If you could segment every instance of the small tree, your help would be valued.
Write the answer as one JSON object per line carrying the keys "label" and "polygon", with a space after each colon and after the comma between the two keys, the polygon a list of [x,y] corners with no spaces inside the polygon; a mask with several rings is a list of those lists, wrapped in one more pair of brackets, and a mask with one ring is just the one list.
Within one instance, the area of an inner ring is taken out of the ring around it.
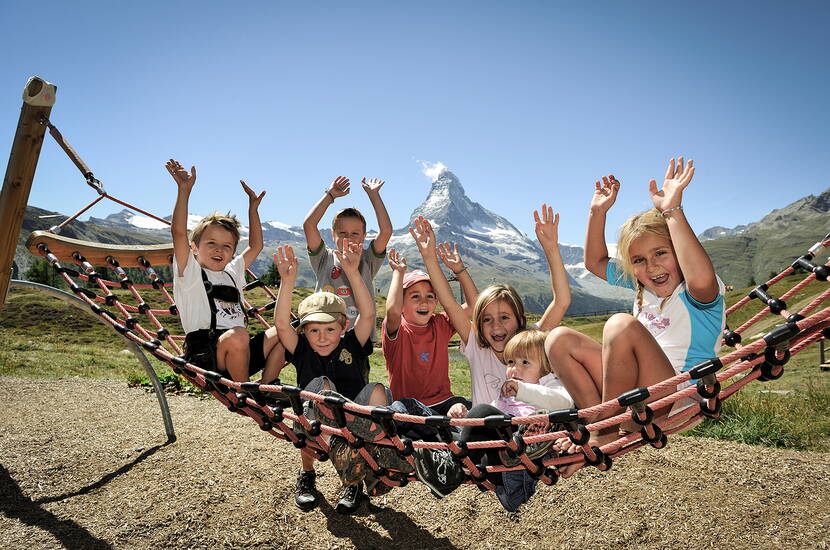
{"label": "small tree", "polygon": [[279,286],[280,281],[280,277],[275,264],[273,262],[269,267],[266,273],[261,276],[260,280],[267,285],[273,287]]}
{"label": "small tree", "polygon": [[66,284],[58,274],[51,266],[47,260],[43,258],[37,258],[24,273],[24,279],[31,281],[61,289],[66,289]]}

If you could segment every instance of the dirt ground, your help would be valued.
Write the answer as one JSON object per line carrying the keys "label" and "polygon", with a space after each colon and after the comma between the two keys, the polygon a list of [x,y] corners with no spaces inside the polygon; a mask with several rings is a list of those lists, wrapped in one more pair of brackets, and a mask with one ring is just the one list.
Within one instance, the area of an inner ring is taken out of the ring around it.
{"label": "dirt ground", "polygon": [[292,498],[298,458],[294,447],[259,430],[253,422],[228,412],[215,401],[173,396],[169,398],[178,440],[168,445],[155,396],[117,381],[93,381],[84,379],[36,380],[0,378],[0,402],[3,406],[0,447],[0,549],[63,548],[291,548],[431,548],[449,549],[508,548],[668,548],[797,549],[830,547],[830,454],[773,450],[713,440],[672,437],[667,448],[659,451],[650,448],[620,457],[608,474],[586,469],[552,487],[541,486],[531,501],[515,514],[504,512],[493,495],[466,485],[441,501],[435,499],[417,482],[364,505],[357,516],[341,517],[332,510],[340,485],[329,462],[319,468],[318,486],[328,502],[308,514],[295,509]]}

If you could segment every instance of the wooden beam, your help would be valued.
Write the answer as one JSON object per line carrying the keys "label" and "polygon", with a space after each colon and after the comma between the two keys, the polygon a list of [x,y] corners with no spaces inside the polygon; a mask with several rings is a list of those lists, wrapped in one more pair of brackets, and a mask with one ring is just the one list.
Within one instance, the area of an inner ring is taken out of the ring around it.
{"label": "wooden beam", "polygon": [[107,259],[110,255],[117,260],[121,267],[140,267],[139,258],[143,258],[153,266],[171,265],[173,260],[173,243],[153,245],[123,245],[105,244],[79,240],[55,234],[45,231],[34,231],[29,237],[26,244],[27,248],[35,255],[40,255],[37,245],[44,244],[57,257],[63,262],[72,262],[72,252],[78,252],[93,266],[108,267]]}
{"label": "wooden beam", "polygon": [[0,195],[0,308],[4,304],[8,290],[16,247],[41,149],[46,127],[41,121],[44,117],[48,118],[55,100],[56,86],[38,77],[31,77],[23,90],[23,103]]}

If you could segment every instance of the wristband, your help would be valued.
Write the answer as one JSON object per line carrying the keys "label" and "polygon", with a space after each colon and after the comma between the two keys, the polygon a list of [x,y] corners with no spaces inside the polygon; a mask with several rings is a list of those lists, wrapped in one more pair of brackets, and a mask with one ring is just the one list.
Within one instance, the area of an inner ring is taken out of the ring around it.
{"label": "wristband", "polygon": [[326,189],[325,192],[325,194],[329,196],[331,199],[333,204],[335,201],[335,197],[331,194],[330,190]]}
{"label": "wristband", "polygon": [[464,268],[458,271],[457,272],[453,271],[454,275],[457,276],[466,271],[467,271],[467,267],[465,266]]}
{"label": "wristband", "polygon": [[670,214],[677,211],[682,211],[683,209],[682,205],[678,205],[674,207],[673,207],[661,212],[662,213],[658,214],[665,218]]}

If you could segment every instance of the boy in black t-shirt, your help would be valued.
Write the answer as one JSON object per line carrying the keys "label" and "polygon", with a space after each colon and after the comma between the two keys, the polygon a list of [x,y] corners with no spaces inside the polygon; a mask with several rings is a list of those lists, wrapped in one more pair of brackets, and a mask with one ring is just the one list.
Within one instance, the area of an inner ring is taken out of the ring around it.
{"label": "boy in black t-shirt", "polygon": [[[279,247],[274,258],[281,280],[275,313],[275,326],[286,351],[286,360],[294,364],[297,372],[297,385],[315,393],[325,390],[335,390],[347,398],[366,405],[388,405],[391,396],[382,384],[368,385],[369,357],[372,352],[371,336],[375,323],[375,311],[374,302],[359,272],[360,247],[340,238],[336,254],[351,286],[358,312],[354,327],[350,329],[344,300],[331,292],[317,292],[304,299],[298,306],[299,325],[296,331],[291,325],[291,299],[297,275],[297,260],[291,246]],[[314,458],[301,452],[302,467],[297,480],[295,503],[303,512],[313,509],[318,503],[315,482]],[[346,486],[335,510],[345,514],[353,513],[363,499],[362,483]]]}

